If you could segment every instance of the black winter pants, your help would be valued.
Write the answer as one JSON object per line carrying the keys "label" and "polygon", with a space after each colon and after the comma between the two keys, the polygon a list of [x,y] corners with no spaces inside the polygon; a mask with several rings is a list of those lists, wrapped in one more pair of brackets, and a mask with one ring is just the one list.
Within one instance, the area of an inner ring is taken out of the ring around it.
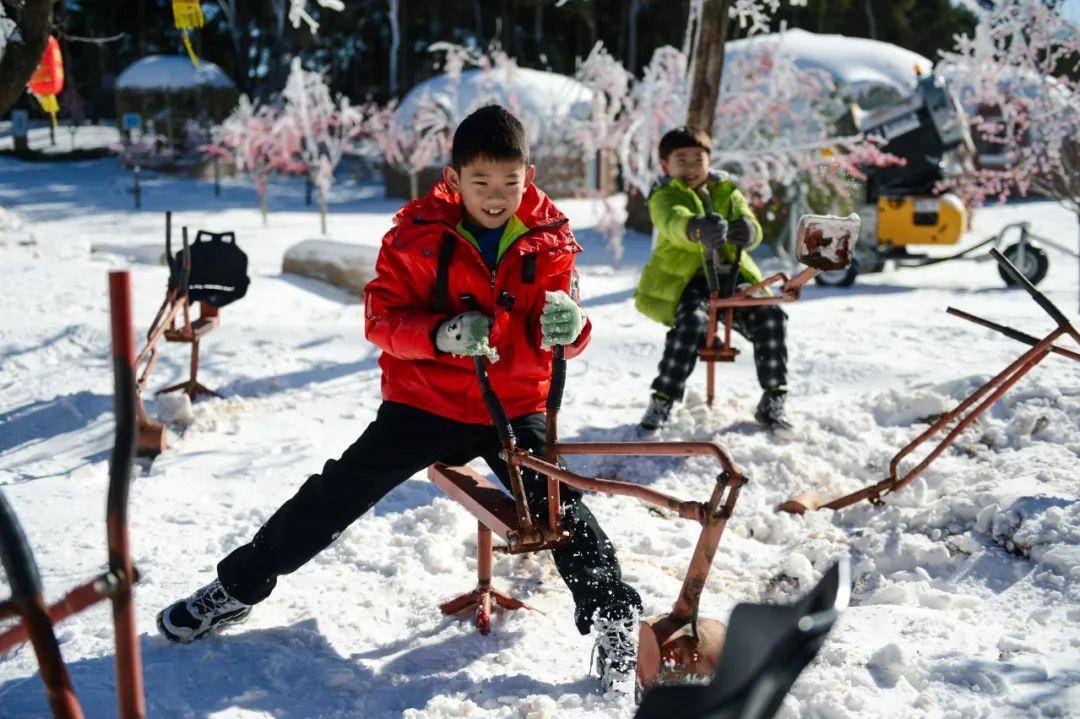
{"label": "black winter pants", "polygon": [[[658,368],[658,375],[652,384],[652,390],[677,401],[682,400],[686,383],[698,360],[698,351],[703,345],[707,336],[709,317],[709,291],[704,276],[698,274],[686,287],[676,308],[674,325],[666,336],[664,353]],[[758,379],[762,389],[784,389],[787,376],[786,315],[776,304],[756,307],[735,308],[733,318],[733,329],[752,343]]]}
{"label": "black winter pants", "polygon": [[[258,531],[252,541],[236,549],[218,564],[218,575],[225,589],[238,600],[254,605],[271,594],[278,576],[293,572],[329,545],[341,532],[407,478],[437,461],[456,466],[481,456],[506,487],[510,485],[506,463],[498,456],[501,448],[494,427],[457,422],[401,403],[383,402],[374,421],[338,460],[327,460],[321,474],[312,475],[291,499],[281,506]],[[564,524],[573,541],[552,553],[557,569],[572,593],[576,605],[575,620],[580,633],[588,633],[595,610],[616,603],[630,603],[640,611],[642,603],[636,591],[623,582],[615,550],[576,490],[563,487]],[[511,421],[520,446],[544,457],[545,414],[530,414]],[[546,480],[527,470],[522,473],[528,503],[535,516],[547,519]]]}

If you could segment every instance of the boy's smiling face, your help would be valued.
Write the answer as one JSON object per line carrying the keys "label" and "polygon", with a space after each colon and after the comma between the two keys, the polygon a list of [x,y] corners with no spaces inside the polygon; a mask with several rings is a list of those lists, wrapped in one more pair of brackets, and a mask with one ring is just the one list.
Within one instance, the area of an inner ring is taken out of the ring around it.
{"label": "boy's smiling face", "polygon": [[672,151],[666,159],[661,161],[662,170],[668,175],[684,182],[692,189],[696,189],[706,182],[708,177],[709,165],[709,153],[704,149],[697,147],[683,147]]}
{"label": "boy's smiling face", "polygon": [[536,168],[519,160],[498,160],[479,157],[463,165],[459,173],[451,164],[444,167],[444,178],[451,189],[461,196],[467,219],[473,224],[489,229],[495,229],[506,223],[519,207],[526,188],[532,183]]}

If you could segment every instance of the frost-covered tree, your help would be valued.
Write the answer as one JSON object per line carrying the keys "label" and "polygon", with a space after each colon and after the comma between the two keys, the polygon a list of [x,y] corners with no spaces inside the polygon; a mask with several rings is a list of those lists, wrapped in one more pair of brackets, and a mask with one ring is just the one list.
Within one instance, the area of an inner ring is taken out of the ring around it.
{"label": "frost-covered tree", "polygon": [[1080,63],[1080,32],[1057,11],[1038,1],[1004,0],[983,15],[972,36],[957,36],[955,50],[943,53],[939,71],[949,77],[962,103],[972,116],[974,134],[987,145],[1001,147],[999,162],[961,177],[955,184],[966,197],[978,202],[1037,191],[1063,201],[1080,217],[1080,87],[1076,78]]}
{"label": "frost-covered tree", "polygon": [[[837,121],[844,109],[834,104],[836,89],[829,74],[821,70],[800,68],[783,48],[782,35],[757,41],[727,64],[716,110],[712,160],[715,169],[727,171],[738,178],[741,186],[759,201],[769,200],[773,184],[827,184],[840,194],[848,192],[842,181],[845,176],[863,177],[859,167],[889,162],[874,139],[839,132]],[[644,195],[662,171],[656,149],[663,132],[682,123],[688,98],[682,73],[687,61],[680,51],[667,47],[658,50],[631,93],[630,114],[632,118],[620,146],[624,176]]]}
{"label": "frost-covered tree", "polygon": [[[288,14],[289,19],[294,27],[299,27],[301,22],[306,23],[313,34],[318,30],[319,24],[307,11],[307,0],[289,0],[290,6]],[[343,10],[345,6],[343,0],[317,0],[318,5],[325,8],[337,11]]]}
{"label": "frost-covered tree", "polygon": [[593,195],[602,202],[602,211],[596,228],[604,236],[616,262],[620,261],[623,251],[623,227],[617,216],[611,197],[613,189],[607,182],[610,175],[609,160],[615,158],[629,118],[627,110],[633,76],[598,42],[584,61],[580,62],[574,77],[592,91],[591,107],[586,117],[568,116],[564,121],[568,131],[560,135],[570,142],[572,151],[581,152],[586,158],[599,157],[598,190],[582,194]]}
{"label": "frost-covered tree", "polygon": [[[408,114],[403,114],[396,100],[372,110],[366,120],[365,135],[376,144],[389,166],[409,176],[411,198],[419,195],[418,179],[420,172],[428,167],[448,161],[453,132],[461,120],[475,109],[493,102],[501,103],[516,113],[518,109],[513,77],[517,67],[516,62],[500,49],[494,46],[485,53],[474,46],[449,43],[434,43],[429,50],[443,55],[439,67],[446,80],[437,96],[425,91],[420,94]],[[478,84],[479,90],[465,102],[459,102],[458,91],[462,74],[467,69],[476,69],[483,73]]]}
{"label": "frost-covered tree", "polygon": [[293,175],[307,169],[298,158],[294,142],[295,136],[281,132],[280,119],[280,110],[271,105],[260,105],[252,103],[246,95],[242,95],[236,108],[223,122],[212,131],[212,142],[201,149],[208,154],[224,157],[233,163],[238,172],[245,174],[252,180],[258,195],[263,224],[267,224],[267,183],[270,176],[275,171]]}
{"label": "frost-covered tree", "polygon": [[333,183],[334,172],[345,153],[349,152],[364,126],[364,113],[362,108],[351,105],[349,99],[342,96],[333,97],[321,73],[304,70],[299,58],[293,58],[291,71],[283,93],[284,105],[275,129],[285,145],[295,152],[298,162],[303,164],[310,180],[317,190],[322,235],[327,234],[327,198]]}

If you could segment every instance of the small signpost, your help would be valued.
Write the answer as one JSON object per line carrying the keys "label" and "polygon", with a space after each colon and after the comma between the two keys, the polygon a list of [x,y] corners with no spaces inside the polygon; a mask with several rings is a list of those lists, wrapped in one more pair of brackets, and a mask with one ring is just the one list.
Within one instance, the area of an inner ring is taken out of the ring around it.
{"label": "small signpost", "polygon": [[29,114],[27,110],[23,109],[16,109],[11,112],[12,131],[15,152],[20,154],[29,152],[28,138],[29,120]]}
{"label": "small signpost", "polygon": [[122,127],[127,141],[131,142],[134,133],[141,130],[142,124],[141,115],[138,113],[124,113],[122,116]]}

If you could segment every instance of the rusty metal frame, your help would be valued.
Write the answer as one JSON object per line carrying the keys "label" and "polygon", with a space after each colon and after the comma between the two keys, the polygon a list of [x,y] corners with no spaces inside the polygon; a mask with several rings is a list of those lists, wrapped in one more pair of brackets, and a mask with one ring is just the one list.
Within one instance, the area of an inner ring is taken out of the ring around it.
{"label": "rusty metal frame", "polygon": [[[737,289],[742,249],[737,251],[731,272],[731,287],[720,289],[716,271],[715,252],[707,252],[706,275],[710,289],[707,336],[698,353],[699,358],[706,362],[706,402],[711,408],[715,395],[715,366],[717,362],[733,362],[740,351],[730,343],[735,309],[788,303],[800,300],[803,287],[823,271],[841,269],[850,265],[852,258],[850,251],[851,245],[847,245],[840,258],[831,258],[820,253],[821,245],[809,246],[814,242],[821,242],[821,232],[812,226],[816,216],[804,215],[799,224],[800,245],[798,258],[806,267],[792,277],[783,272],[774,274],[748,287]],[[778,285],[779,294],[758,295],[762,291],[769,291],[773,285]],[[723,340],[719,342],[717,327],[723,325]],[[852,234],[847,234],[846,239],[853,243]],[[855,229],[855,240],[859,232]],[[852,221],[851,217],[842,220]]]}
{"label": "rusty metal frame", "polygon": [[[646,686],[669,677],[672,662],[683,670],[682,674],[707,674],[717,659],[723,638],[723,623],[699,619],[698,606],[719,543],[745,480],[727,450],[714,442],[662,442],[562,443],[557,441],[557,420],[567,368],[559,346],[554,351],[551,389],[547,402],[547,460],[518,447],[509,421],[492,387],[482,358],[476,357],[474,364],[483,395],[498,432],[509,474],[512,499],[472,470],[434,465],[427,471],[430,479],[478,519],[478,587],[439,606],[446,615],[475,611],[474,624],[482,635],[491,632],[491,608],[517,609],[533,607],[491,588],[491,532],[506,540],[506,552],[514,554],[558,548],[568,540],[561,523],[560,485],[565,484],[580,491],[626,496],[660,507],[703,525],[677,599],[670,614],[642,623],[641,633],[657,655],[639,664],[638,677]],[[637,484],[580,475],[565,468],[562,455],[711,456],[722,466],[709,502],[687,501]],[[548,521],[541,523],[533,517],[526,502],[521,472],[525,468],[548,479]]]}
{"label": "rusty metal frame", "polygon": [[131,561],[127,519],[128,498],[137,438],[138,418],[129,272],[109,272],[109,281],[116,427],[114,445],[110,456],[106,522],[109,571],[69,591],[61,600],[50,606],[44,605],[37,568],[14,514],[0,497],[0,534],[0,551],[12,590],[12,598],[0,604],[0,619],[18,615],[21,623],[0,634],[0,653],[29,639],[34,647],[49,702],[55,716],[67,719],[81,718],[83,714],[72,689],[52,628],[55,623],[107,598],[111,600],[114,627],[118,709],[121,719],[139,719],[146,714],[141,658],[133,599],[133,585],[139,576]]}
{"label": "rusty metal frame", "polygon": [[[1080,334],[1063,313],[1022,275],[1016,267],[995,248],[990,253],[1004,271],[1012,277],[1057,324],[1057,328],[1040,339],[1014,329],[950,307],[947,312],[998,332],[1032,347],[951,410],[940,417],[923,432],[898,451],[890,461],[888,475],[884,480],[854,492],[826,502],[813,492],[799,493],[777,507],[781,511],[798,514],[817,509],[843,509],[865,499],[875,505],[882,505],[884,496],[904,489],[954,442],[958,436],[1024,376],[1051,353],[1080,362],[1080,353],[1053,344],[1062,336],[1069,336],[1080,345]],[[929,452],[907,470],[902,470],[900,463],[922,445],[954,422],[956,423]]]}
{"label": "rusty metal frame", "polygon": [[[137,386],[140,393],[145,390],[158,356],[158,342],[163,338],[168,342],[178,342],[192,344],[189,366],[189,379],[159,390],[155,394],[161,394],[182,391],[193,401],[202,396],[221,397],[217,393],[197,381],[201,337],[216,328],[220,324],[219,310],[203,302],[199,302],[200,316],[192,322],[188,292],[191,265],[188,229],[185,225],[182,229],[182,259],[177,281],[168,287],[166,295],[147,332],[145,344],[136,357],[134,367],[137,377]],[[151,420],[140,398],[137,404],[139,433],[138,452],[140,456],[155,457],[166,449],[167,443],[164,425]],[[166,211],[166,255],[172,272],[171,238],[172,213]]]}

